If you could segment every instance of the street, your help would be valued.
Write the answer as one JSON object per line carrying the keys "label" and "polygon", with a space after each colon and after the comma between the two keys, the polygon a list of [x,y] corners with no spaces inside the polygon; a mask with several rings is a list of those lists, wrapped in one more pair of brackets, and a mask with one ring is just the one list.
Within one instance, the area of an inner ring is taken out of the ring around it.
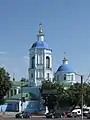
{"label": "street", "polygon": [[[55,120],[81,120],[81,118],[56,118],[58,119],[53,119]],[[0,120],[23,120],[21,119],[17,119],[13,117],[1,117]],[[40,117],[34,117],[30,119],[33,120],[52,120],[52,119],[48,119]],[[22,119],[25,120],[31,120],[29,119]],[[85,120],[89,120],[87,119],[82,119]]]}

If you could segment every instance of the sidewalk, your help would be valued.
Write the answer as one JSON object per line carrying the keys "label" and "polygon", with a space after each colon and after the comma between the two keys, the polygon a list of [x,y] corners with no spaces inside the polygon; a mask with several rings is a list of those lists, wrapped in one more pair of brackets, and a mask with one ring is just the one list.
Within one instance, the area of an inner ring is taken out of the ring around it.
{"label": "sidewalk", "polygon": [[5,117],[9,116],[13,117],[19,112],[0,112],[0,117],[4,116],[2,117],[7,116]]}
{"label": "sidewalk", "polygon": [[[20,112],[0,112],[0,117],[15,117],[16,114]],[[46,117],[43,115],[32,115],[32,117]]]}

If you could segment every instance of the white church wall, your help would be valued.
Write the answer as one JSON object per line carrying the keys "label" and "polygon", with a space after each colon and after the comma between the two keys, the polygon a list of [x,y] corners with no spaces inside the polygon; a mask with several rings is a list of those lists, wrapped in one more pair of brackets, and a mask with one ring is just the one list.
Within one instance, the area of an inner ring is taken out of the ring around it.
{"label": "white church wall", "polygon": [[[47,74],[52,80],[52,50],[47,47],[48,46],[44,41],[44,36],[42,32],[42,28],[40,24],[40,27],[39,32],[37,36],[37,40],[34,45],[34,47],[31,47],[30,51],[29,49],[29,86],[31,82],[32,84],[34,86],[38,86],[42,85],[42,81],[46,79],[47,79]],[[35,67],[32,68],[32,57],[35,57]],[[31,79],[31,75],[30,75],[32,72],[33,69],[33,73],[35,77],[32,78],[34,79]],[[47,57],[50,57],[48,58],[47,59],[46,61],[46,56]],[[32,82],[30,81],[34,81]],[[49,62],[46,62],[47,61]],[[48,64],[49,63],[51,64]],[[47,67],[48,66],[50,67]]]}
{"label": "white church wall", "polygon": [[[55,77],[55,79],[59,82],[65,81],[72,82],[70,81],[75,82],[75,73],[71,73],[61,72],[57,71],[59,72],[56,72]],[[66,74],[66,79],[64,78],[65,76]]]}

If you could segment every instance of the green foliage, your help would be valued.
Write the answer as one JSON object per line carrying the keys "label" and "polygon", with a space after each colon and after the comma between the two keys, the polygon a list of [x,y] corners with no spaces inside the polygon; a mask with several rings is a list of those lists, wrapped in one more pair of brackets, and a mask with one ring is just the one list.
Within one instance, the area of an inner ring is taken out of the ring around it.
{"label": "green foliage", "polygon": [[0,105],[3,105],[5,103],[5,99],[1,99],[0,101]]}
{"label": "green foliage", "polygon": [[[42,98],[45,102],[44,105],[47,105],[49,109],[54,109],[56,106],[62,108],[67,106],[70,107],[75,107],[77,105],[81,106],[81,101],[82,87],[80,83],[75,83],[75,84],[70,86],[69,88],[65,89],[64,90],[64,86],[58,83],[53,83],[49,81],[44,81],[42,85],[42,95],[41,93]],[[83,85],[83,92],[84,104],[86,105],[90,105],[90,85],[85,83]]]}
{"label": "green foliage", "polygon": [[0,68],[0,104],[2,104],[4,100],[4,98],[11,87],[10,76],[9,78],[9,73],[7,72],[6,71],[4,68]]}

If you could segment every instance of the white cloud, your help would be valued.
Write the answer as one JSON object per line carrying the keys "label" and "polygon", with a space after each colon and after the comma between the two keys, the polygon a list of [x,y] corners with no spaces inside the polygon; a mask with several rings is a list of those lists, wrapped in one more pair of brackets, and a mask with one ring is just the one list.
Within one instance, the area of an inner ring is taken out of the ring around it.
{"label": "white cloud", "polygon": [[24,59],[29,59],[29,57],[28,56],[24,56]]}
{"label": "white cloud", "polygon": [[1,51],[0,54],[6,54],[8,52]]}

